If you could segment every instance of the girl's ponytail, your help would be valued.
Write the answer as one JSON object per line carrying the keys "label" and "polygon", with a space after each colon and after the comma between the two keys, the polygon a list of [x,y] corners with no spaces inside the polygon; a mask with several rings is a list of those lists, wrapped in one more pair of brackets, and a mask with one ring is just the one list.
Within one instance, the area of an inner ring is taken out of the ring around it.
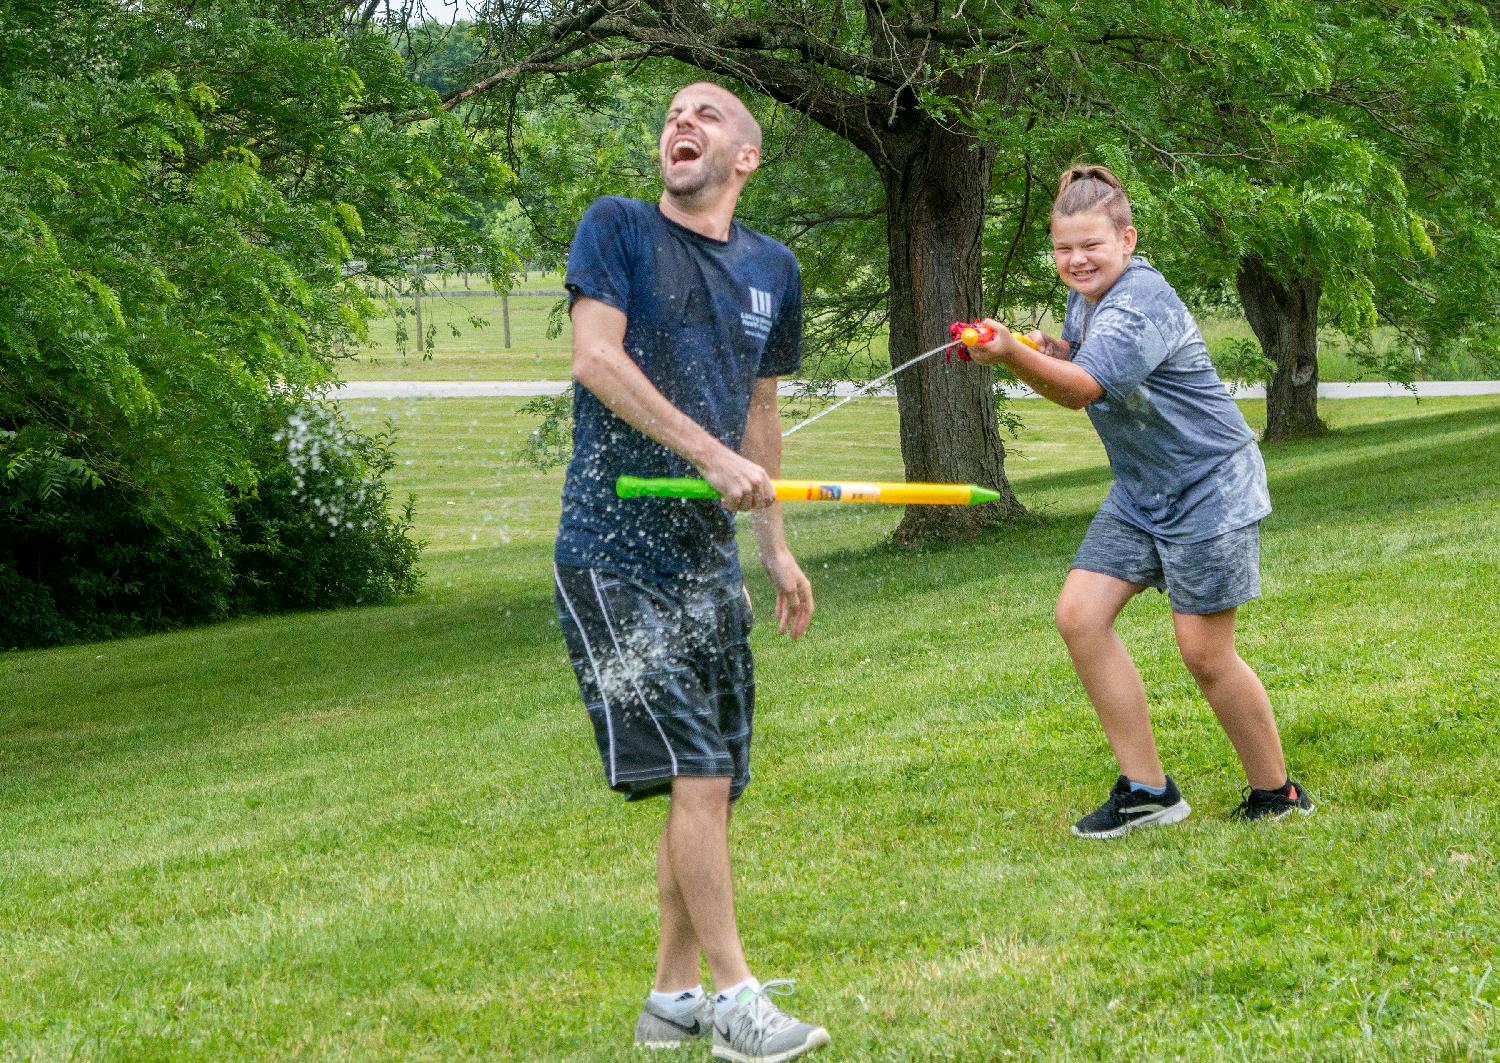
{"label": "girl's ponytail", "polygon": [[1060,176],[1057,195],[1051,214],[1052,218],[1068,217],[1083,213],[1103,211],[1118,230],[1132,226],[1132,214],[1128,198],[1118,177],[1103,165],[1081,164],[1070,167]]}

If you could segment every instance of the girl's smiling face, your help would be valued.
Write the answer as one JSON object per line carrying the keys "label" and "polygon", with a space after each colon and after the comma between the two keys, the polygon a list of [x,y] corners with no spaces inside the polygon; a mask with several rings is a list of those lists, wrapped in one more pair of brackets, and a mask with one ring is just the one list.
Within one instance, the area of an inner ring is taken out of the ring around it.
{"label": "girl's smiling face", "polygon": [[1095,302],[1104,296],[1127,268],[1137,242],[1137,230],[1132,226],[1119,229],[1105,211],[1091,210],[1069,216],[1055,217],[1050,221],[1055,261],[1061,279],[1069,288]]}

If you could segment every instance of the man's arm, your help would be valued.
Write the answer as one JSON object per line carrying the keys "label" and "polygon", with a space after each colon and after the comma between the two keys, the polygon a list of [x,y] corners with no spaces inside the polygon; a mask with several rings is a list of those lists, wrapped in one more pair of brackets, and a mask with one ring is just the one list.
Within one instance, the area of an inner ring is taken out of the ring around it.
{"label": "man's arm", "polygon": [[[776,611],[779,631],[789,634],[794,641],[804,633],[812,617],[814,606],[811,584],[792,555],[786,542],[781,504],[777,503],[754,513],[752,517],[761,562],[777,591]],[[741,449],[743,455],[774,477],[780,473],[782,438],[775,378],[759,378],[755,383]]]}
{"label": "man's arm", "polygon": [[974,361],[985,365],[1004,364],[1028,385],[1045,398],[1072,409],[1081,409],[1104,395],[1104,390],[1092,375],[1067,359],[1068,348],[1064,341],[1044,337],[1043,351],[1034,350],[1016,340],[1005,326],[987,318],[984,323],[995,330],[995,338],[991,343],[970,348],[970,354]]}
{"label": "man's arm", "polygon": [[634,428],[686,458],[720,494],[726,509],[743,510],[770,506],[776,501],[770,475],[761,467],[727,447],[668,401],[626,353],[623,344],[627,321],[624,313],[601,301],[580,296],[571,310],[573,339],[572,378],[596,396],[610,410]]}

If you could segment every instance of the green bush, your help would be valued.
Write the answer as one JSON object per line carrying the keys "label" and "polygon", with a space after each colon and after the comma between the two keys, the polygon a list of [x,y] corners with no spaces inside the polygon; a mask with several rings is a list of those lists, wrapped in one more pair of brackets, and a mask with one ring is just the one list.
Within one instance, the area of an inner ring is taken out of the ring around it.
{"label": "green bush", "polygon": [[371,437],[352,430],[333,407],[317,404],[297,408],[283,401],[269,404],[249,429],[258,475],[254,489],[229,492],[228,518],[205,534],[155,522],[150,494],[108,482],[86,483],[48,480],[46,492],[19,476],[0,477],[0,630],[0,648],[25,648],[138,633],[250,614],[387,601],[416,589],[421,544],[411,538],[414,502],[410,497],[394,515],[385,475],[392,467],[393,428]]}
{"label": "green bush", "polygon": [[421,577],[417,565],[422,544],[409,537],[414,524],[414,497],[408,496],[397,517],[391,514],[391,494],[384,478],[393,466],[394,426],[388,420],[384,432],[371,436],[360,434],[329,405],[317,404],[278,410],[278,423],[267,439],[267,470],[252,493],[236,498],[234,538],[230,553],[236,574],[236,609],[240,612],[262,612],[380,602],[414,591]]}

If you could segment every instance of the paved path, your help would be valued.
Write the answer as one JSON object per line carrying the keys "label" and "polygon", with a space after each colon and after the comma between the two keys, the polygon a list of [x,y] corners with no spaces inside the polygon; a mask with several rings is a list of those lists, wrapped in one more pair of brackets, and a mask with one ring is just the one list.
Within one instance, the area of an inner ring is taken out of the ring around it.
{"label": "paved path", "polygon": [[[335,398],[436,398],[523,397],[559,394],[568,386],[568,381],[395,381],[391,382],[354,382],[343,384],[332,393]],[[1318,390],[1319,397],[1325,399],[1380,397],[1402,397],[1412,394],[1398,384],[1382,382],[1320,384]],[[1417,397],[1464,396],[1500,394],[1500,381],[1453,381],[1449,382],[1421,382],[1415,385]],[[1234,392],[1236,398],[1264,398],[1265,388],[1258,386],[1244,386]],[[1030,389],[1017,386],[1006,388],[1011,397],[1025,399],[1038,397]],[[846,396],[855,390],[855,385],[841,384],[835,387],[835,395]],[[796,388],[795,383],[785,382],[781,386],[781,394],[792,394]],[[893,388],[886,387],[885,392],[893,394]]]}

